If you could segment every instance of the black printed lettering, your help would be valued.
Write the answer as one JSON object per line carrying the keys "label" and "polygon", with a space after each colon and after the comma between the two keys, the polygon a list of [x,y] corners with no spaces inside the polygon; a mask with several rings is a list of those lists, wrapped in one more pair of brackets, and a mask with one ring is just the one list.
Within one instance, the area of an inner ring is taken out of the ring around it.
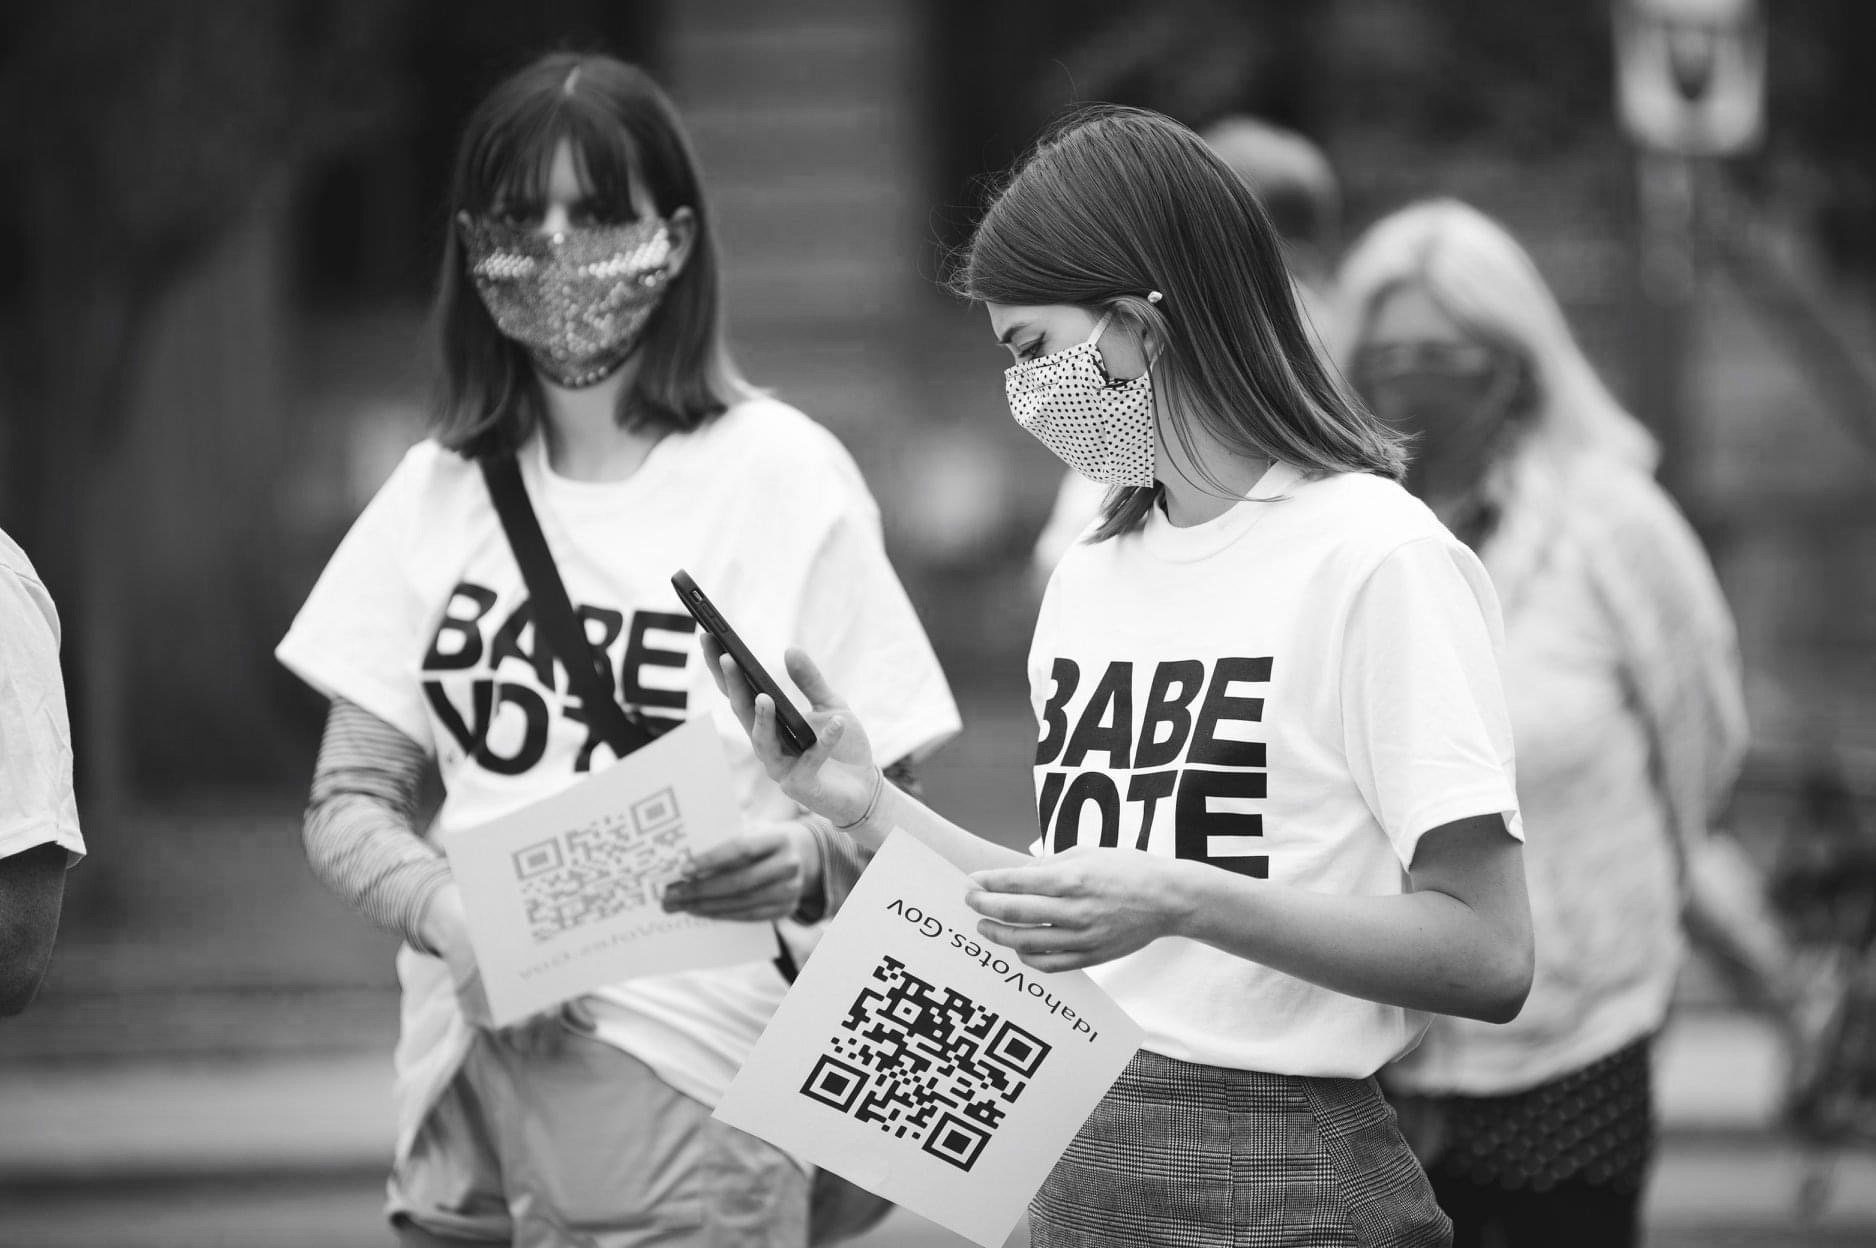
{"label": "black printed lettering", "polygon": [[577,774],[591,771],[594,752],[600,745],[607,744],[588,715],[582,701],[572,701],[562,707],[562,715],[570,721],[581,725],[585,730],[585,736],[575,758],[574,770]]}
{"label": "black printed lettering", "polygon": [[541,694],[529,686],[502,682],[496,687],[491,724],[503,707],[515,707],[526,720],[522,742],[514,754],[504,757],[490,748],[486,731],[479,737],[474,752],[475,761],[486,770],[503,775],[517,775],[525,773],[539,763],[544,754],[548,736],[549,709]]}
{"label": "black printed lettering", "polygon": [[1261,768],[1267,763],[1264,743],[1220,738],[1216,730],[1222,721],[1261,722],[1263,698],[1230,696],[1228,689],[1232,683],[1268,683],[1273,661],[1268,657],[1257,658],[1222,658],[1217,661],[1194,727],[1187,762],[1202,766]]}
{"label": "black printed lettering", "polygon": [[[1139,768],[1164,766],[1178,759],[1186,744],[1192,728],[1190,706],[1204,685],[1205,665],[1197,659],[1162,661],[1156,668],[1144,712],[1134,765]],[[1171,729],[1163,741],[1158,737],[1162,726]]]}
{"label": "black printed lettering", "polygon": [[1211,799],[1242,800],[1263,799],[1268,791],[1265,772],[1188,769],[1181,773],[1175,807],[1175,855],[1180,858],[1199,861],[1260,879],[1268,877],[1268,856],[1218,852],[1227,848],[1238,849],[1243,845],[1219,844],[1213,838],[1262,837],[1262,816],[1254,813],[1212,810]]}
{"label": "black printed lettering", "polygon": [[1077,844],[1083,806],[1093,802],[1101,816],[1097,844],[1110,848],[1118,846],[1120,818],[1120,795],[1113,778],[1102,771],[1079,773],[1068,786],[1058,810],[1054,842],[1055,852],[1061,852]]}
{"label": "black printed lettering", "polygon": [[1070,767],[1081,766],[1090,752],[1108,753],[1110,769],[1126,769],[1131,765],[1132,743],[1132,691],[1133,667],[1130,662],[1118,661],[1110,663],[1093,693],[1063,754],[1063,764]]}
{"label": "black printed lettering", "polygon": [[1066,743],[1069,727],[1065,710],[1079,683],[1079,666],[1071,660],[1058,657],[1052,662],[1051,677],[1055,687],[1041,713],[1043,731],[1037,747],[1035,762],[1039,767],[1054,762]]}
{"label": "black printed lettering", "polygon": [[493,703],[494,681],[480,678],[471,684],[471,722],[465,725],[461,715],[448,696],[441,681],[424,681],[423,688],[425,697],[439,720],[463,753],[473,755],[478,751],[486,734]]}
{"label": "black printed lettering", "polygon": [[650,611],[634,612],[628,636],[621,675],[624,700],[636,706],[665,708],[682,712],[687,704],[687,694],[681,689],[650,688],[641,683],[640,674],[645,667],[656,667],[681,670],[687,666],[690,652],[688,646],[675,650],[649,645],[646,635],[653,630],[677,633],[688,639],[696,628],[688,614]]}
{"label": "black printed lettering", "polygon": [[1148,848],[1150,835],[1159,801],[1173,794],[1180,774],[1175,768],[1135,774],[1130,782],[1127,794],[1128,803],[1143,803],[1140,826],[1136,840],[1136,848],[1143,851]]}
{"label": "black printed lettering", "polygon": [[[517,659],[531,667],[540,685],[549,690],[555,689],[553,657],[541,640],[538,629],[529,629],[532,619],[532,603],[524,600],[509,616],[495,634],[489,645],[489,665],[492,673],[499,674],[504,660]],[[534,647],[532,651],[523,648],[520,636],[527,629]]]}
{"label": "black printed lettering", "polygon": [[[624,625],[624,617],[621,612],[607,608],[580,606],[576,610],[584,635],[595,654],[606,654],[621,635]],[[596,667],[603,679],[607,690],[616,696],[617,682],[608,663],[595,663]]]}
{"label": "black printed lettering", "polygon": [[1053,813],[1060,798],[1067,778],[1067,773],[1062,771],[1052,771],[1046,775],[1039,793],[1038,808],[1038,833],[1045,836],[1050,826]]}
{"label": "black printed lettering", "polygon": [[477,624],[498,600],[493,591],[470,582],[461,582],[452,590],[422,664],[424,670],[464,670],[472,668],[481,660],[484,645]]}

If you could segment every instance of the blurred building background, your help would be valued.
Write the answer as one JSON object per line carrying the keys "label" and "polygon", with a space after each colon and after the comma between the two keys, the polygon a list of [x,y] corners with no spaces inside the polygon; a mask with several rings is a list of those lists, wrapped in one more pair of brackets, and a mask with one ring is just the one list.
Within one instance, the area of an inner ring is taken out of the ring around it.
{"label": "blurred building background", "polygon": [[[1590,0],[1313,0],[260,0],[23,0],[0,16],[0,449],[0,521],[33,555],[63,610],[89,859],[72,878],[60,952],[39,1005],[0,1031],[0,1074],[94,1061],[305,1060],[386,1054],[394,1025],[390,944],[317,890],[299,858],[298,818],[324,708],[271,661],[271,650],[335,543],[425,420],[425,315],[444,228],[443,186],[458,124],[488,84],[547,47],[601,48],[647,64],[679,101],[701,155],[727,255],[732,336],[749,375],[833,428],[854,451],[883,504],[893,553],[966,705],[967,733],[932,764],[938,804],[1012,842],[1027,838],[1029,725],[1020,671],[1033,605],[1027,557],[1059,481],[1058,463],[1009,421],[988,326],[934,283],[996,172],[1066,105],[1097,98],[1158,108],[1196,127],[1247,110],[1319,139],[1344,178],[1346,235],[1408,198],[1456,194],[1506,221],[1532,249],[1598,363],[1673,452],[1663,472],[1709,543],[1741,625],[1757,747],[1732,820],[1754,855],[1775,871],[1876,828],[1876,92],[1867,83],[1876,9],[1863,0],[1770,5],[1765,140],[1725,161],[1641,156],[1617,120],[1610,6]],[[1725,1004],[1695,973],[1691,1008]],[[1739,1075],[1721,1051],[1714,1079]]]}

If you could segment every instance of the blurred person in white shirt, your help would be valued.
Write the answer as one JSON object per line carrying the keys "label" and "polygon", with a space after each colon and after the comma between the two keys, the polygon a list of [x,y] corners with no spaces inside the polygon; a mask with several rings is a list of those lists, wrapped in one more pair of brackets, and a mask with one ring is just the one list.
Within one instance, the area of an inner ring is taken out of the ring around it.
{"label": "blurred person in white shirt", "polygon": [[1455,1230],[1456,1246],[1637,1243],[1641,1197],[1655,1143],[1649,1052],[1669,1010],[1683,946],[1683,911],[1711,873],[1708,833],[1736,778],[1747,737],[1734,621],[1699,539],[1653,476],[1657,445],[1598,379],[1531,258],[1501,226],[1456,200],[1412,204],[1377,223],[1350,249],[1337,278],[1334,355],[1376,415],[1416,439],[1406,483],[1486,565],[1504,612],[1503,684],[1513,729],[1537,955],[1535,983],[1522,1014],[1502,1027],[1437,1017],[1419,1048],[1392,1067],[1386,1081]]}

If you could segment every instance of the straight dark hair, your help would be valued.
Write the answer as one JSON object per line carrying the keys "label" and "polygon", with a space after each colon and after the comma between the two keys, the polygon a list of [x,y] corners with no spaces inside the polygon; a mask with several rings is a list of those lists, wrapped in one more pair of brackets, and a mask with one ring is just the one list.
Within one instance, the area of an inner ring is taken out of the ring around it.
{"label": "straight dark hair", "polygon": [[[1007,176],[959,256],[950,282],[954,291],[973,301],[1011,305],[1071,304],[1113,314],[1117,323],[1151,332],[1162,346],[1154,369],[1155,385],[1177,410],[1194,412],[1220,442],[1245,454],[1276,457],[1311,473],[1364,472],[1400,480],[1405,460],[1399,437],[1369,413],[1322,357],[1319,345],[1299,312],[1277,237],[1254,193],[1191,130],[1155,112],[1102,105],[1077,111],[1057,123]],[[1094,541],[1106,540],[1141,526],[1160,487],[1119,487],[1108,494]],[[1191,450],[1188,430],[1175,420],[1163,423]]]}
{"label": "straight dark hair", "polygon": [[728,352],[721,308],[719,266],[696,160],[673,105],[652,79],[637,67],[600,54],[554,53],[541,57],[495,87],[470,116],[458,147],[449,196],[449,221],[433,317],[440,367],[433,399],[431,430],[443,445],[468,456],[514,449],[527,440],[542,421],[544,397],[528,353],[501,334],[466,275],[463,246],[455,222],[458,213],[483,216],[497,208],[537,208],[544,202],[553,159],[562,139],[568,142],[587,192],[601,205],[617,207],[616,220],[632,220],[634,175],[663,218],[687,206],[693,215],[695,235],[687,260],[644,329],[634,381],[620,396],[617,418],[621,425],[691,430],[751,393]]}

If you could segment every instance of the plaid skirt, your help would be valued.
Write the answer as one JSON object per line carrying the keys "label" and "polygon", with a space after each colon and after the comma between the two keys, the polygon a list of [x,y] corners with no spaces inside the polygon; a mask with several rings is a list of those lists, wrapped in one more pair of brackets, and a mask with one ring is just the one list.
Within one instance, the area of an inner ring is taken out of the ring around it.
{"label": "plaid skirt", "polygon": [[1137,1248],[1141,1245],[1252,1248],[1416,1248],[1451,1244],[1451,1227],[1374,1080],[1295,1077],[1185,1063],[1142,1050],[1092,1113],[1029,1207],[1032,1248]]}

